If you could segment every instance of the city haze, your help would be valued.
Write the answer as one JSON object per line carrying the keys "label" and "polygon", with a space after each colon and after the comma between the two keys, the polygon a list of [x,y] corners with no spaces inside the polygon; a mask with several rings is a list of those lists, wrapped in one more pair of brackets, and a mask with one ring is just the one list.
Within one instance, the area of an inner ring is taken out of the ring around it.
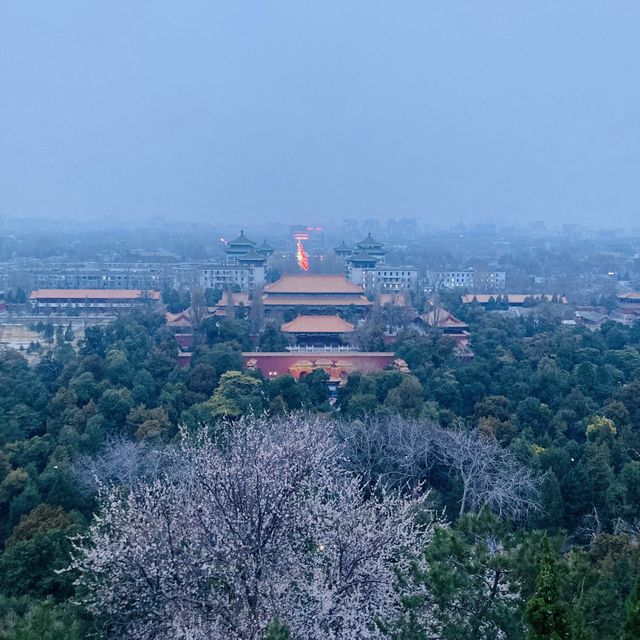
{"label": "city haze", "polygon": [[430,2],[126,2],[90,3],[64,1],[4,3],[0,16],[0,211],[2,217],[129,221],[182,220],[212,223],[338,221],[347,218],[414,218],[433,227],[482,222],[525,224],[533,221],[633,227],[640,212],[640,38],[640,5],[635,2],[438,3]]}

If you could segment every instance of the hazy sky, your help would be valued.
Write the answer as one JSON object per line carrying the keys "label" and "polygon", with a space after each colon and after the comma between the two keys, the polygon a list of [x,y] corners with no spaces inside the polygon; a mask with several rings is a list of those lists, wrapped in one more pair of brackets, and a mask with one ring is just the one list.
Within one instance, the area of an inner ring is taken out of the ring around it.
{"label": "hazy sky", "polygon": [[640,224],[640,1],[632,0],[429,1],[320,0],[260,1],[0,0],[0,215],[21,216],[131,218],[312,221],[359,217],[415,216],[438,225],[474,220],[563,221],[633,226]]}

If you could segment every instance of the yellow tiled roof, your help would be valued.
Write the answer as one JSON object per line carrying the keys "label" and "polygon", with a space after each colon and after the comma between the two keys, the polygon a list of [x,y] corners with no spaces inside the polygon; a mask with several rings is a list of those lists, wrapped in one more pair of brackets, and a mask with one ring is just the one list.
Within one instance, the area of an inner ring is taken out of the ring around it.
{"label": "yellow tiled roof", "polygon": [[288,333],[350,333],[354,331],[354,325],[345,321],[337,315],[301,315],[291,321],[281,325],[281,331]]}
{"label": "yellow tiled roof", "polygon": [[351,282],[342,275],[283,275],[279,280],[274,283],[266,285],[264,288],[265,293],[272,294],[286,293],[305,294],[343,294],[347,293],[364,294],[363,288],[358,285]]}

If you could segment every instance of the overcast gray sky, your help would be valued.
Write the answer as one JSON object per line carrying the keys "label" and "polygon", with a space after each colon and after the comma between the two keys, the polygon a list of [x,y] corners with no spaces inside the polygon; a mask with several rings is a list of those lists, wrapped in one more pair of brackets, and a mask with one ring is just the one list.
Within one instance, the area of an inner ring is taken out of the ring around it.
{"label": "overcast gray sky", "polygon": [[637,227],[640,216],[640,5],[637,0],[434,1],[314,0],[258,1],[0,0],[0,214],[13,216],[150,218],[156,216],[206,220],[338,220],[344,217],[419,217],[436,225],[483,220],[524,222],[535,219]]}

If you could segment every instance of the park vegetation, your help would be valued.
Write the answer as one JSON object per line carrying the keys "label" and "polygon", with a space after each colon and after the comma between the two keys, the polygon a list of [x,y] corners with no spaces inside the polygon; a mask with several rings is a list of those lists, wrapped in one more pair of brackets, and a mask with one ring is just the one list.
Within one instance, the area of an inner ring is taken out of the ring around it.
{"label": "park vegetation", "polygon": [[[251,319],[204,320],[196,332],[192,365],[177,367],[178,347],[162,316],[138,311],[101,327],[90,327],[79,341],[58,331],[28,358],[11,350],[0,354],[0,636],[12,639],[153,638],[309,639],[388,638],[399,640],[529,639],[626,640],[640,636],[640,327],[606,323],[596,330],[563,325],[551,315],[540,314],[514,319],[472,306],[452,310],[471,325],[473,360],[460,361],[446,336],[400,328],[395,349],[411,370],[351,376],[331,405],[324,371],[317,371],[298,382],[287,376],[271,380],[242,371],[241,352],[251,347]],[[268,330],[262,341],[271,348],[278,335]]]}

